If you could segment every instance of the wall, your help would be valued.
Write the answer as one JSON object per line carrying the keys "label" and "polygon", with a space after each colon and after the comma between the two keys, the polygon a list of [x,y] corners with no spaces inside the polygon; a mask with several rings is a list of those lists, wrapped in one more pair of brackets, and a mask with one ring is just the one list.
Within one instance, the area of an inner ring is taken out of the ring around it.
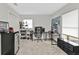
{"label": "wall", "polygon": [[21,19],[19,15],[17,14],[19,13],[17,13],[9,6],[5,3],[3,3],[1,4],[0,2],[0,21],[4,21],[9,22],[9,26],[14,28],[14,31],[18,31],[19,29],[19,22]]}
{"label": "wall", "polygon": [[40,26],[44,27],[46,31],[49,31],[51,28],[51,20],[50,22],[51,16],[49,15],[32,15],[28,16],[30,15],[26,15],[21,17],[24,19],[33,19],[33,31],[35,26]]}
{"label": "wall", "polygon": [[59,10],[52,14],[52,18],[62,15],[66,13],[75,9],[78,9],[79,7],[79,3],[70,3],[66,5]]}

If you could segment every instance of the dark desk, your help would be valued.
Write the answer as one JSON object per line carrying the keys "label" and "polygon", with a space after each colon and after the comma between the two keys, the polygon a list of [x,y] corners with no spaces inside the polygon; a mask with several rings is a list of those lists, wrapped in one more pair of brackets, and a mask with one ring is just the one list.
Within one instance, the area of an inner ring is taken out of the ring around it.
{"label": "dark desk", "polygon": [[79,55],[79,46],[77,46],[73,45],[68,42],[65,42],[65,41],[58,38],[57,45],[59,47],[65,52],[70,55]]}

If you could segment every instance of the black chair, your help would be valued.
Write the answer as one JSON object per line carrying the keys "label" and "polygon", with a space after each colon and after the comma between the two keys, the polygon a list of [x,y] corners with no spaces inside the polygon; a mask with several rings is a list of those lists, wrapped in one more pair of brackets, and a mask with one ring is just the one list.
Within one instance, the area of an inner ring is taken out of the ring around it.
{"label": "black chair", "polygon": [[41,36],[42,38],[42,27],[35,27],[35,34],[34,32],[36,39],[37,37],[37,41],[40,40],[42,41]]}

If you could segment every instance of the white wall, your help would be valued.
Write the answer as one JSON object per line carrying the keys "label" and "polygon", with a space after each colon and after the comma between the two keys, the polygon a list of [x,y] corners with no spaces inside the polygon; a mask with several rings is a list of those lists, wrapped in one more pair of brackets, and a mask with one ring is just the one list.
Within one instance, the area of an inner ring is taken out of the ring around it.
{"label": "white wall", "polygon": [[44,27],[46,31],[49,31],[51,28],[51,20],[50,22],[51,16],[49,15],[29,15],[31,16],[26,15],[21,17],[24,19],[33,19],[33,31],[35,26],[40,26]]}
{"label": "white wall", "polygon": [[4,21],[9,22],[9,26],[14,28],[14,31],[18,31],[19,29],[19,22],[21,19],[19,15],[17,15],[19,14],[15,12],[11,7],[4,3],[0,4],[0,21]]}

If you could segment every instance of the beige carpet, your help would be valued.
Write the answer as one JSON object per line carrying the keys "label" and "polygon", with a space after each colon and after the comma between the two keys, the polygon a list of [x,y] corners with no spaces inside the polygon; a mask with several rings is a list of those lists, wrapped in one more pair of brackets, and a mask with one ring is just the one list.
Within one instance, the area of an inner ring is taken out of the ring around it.
{"label": "beige carpet", "polygon": [[51,42],[49,41],[41,41],[43,42],[39,41],[40,42],[28,40],[24,39],[26,40],[21,40],[20,43],[20,49],[18,53],[16,54],[19,55],[68,55],[58,47],[55,45],[51,45]]}

